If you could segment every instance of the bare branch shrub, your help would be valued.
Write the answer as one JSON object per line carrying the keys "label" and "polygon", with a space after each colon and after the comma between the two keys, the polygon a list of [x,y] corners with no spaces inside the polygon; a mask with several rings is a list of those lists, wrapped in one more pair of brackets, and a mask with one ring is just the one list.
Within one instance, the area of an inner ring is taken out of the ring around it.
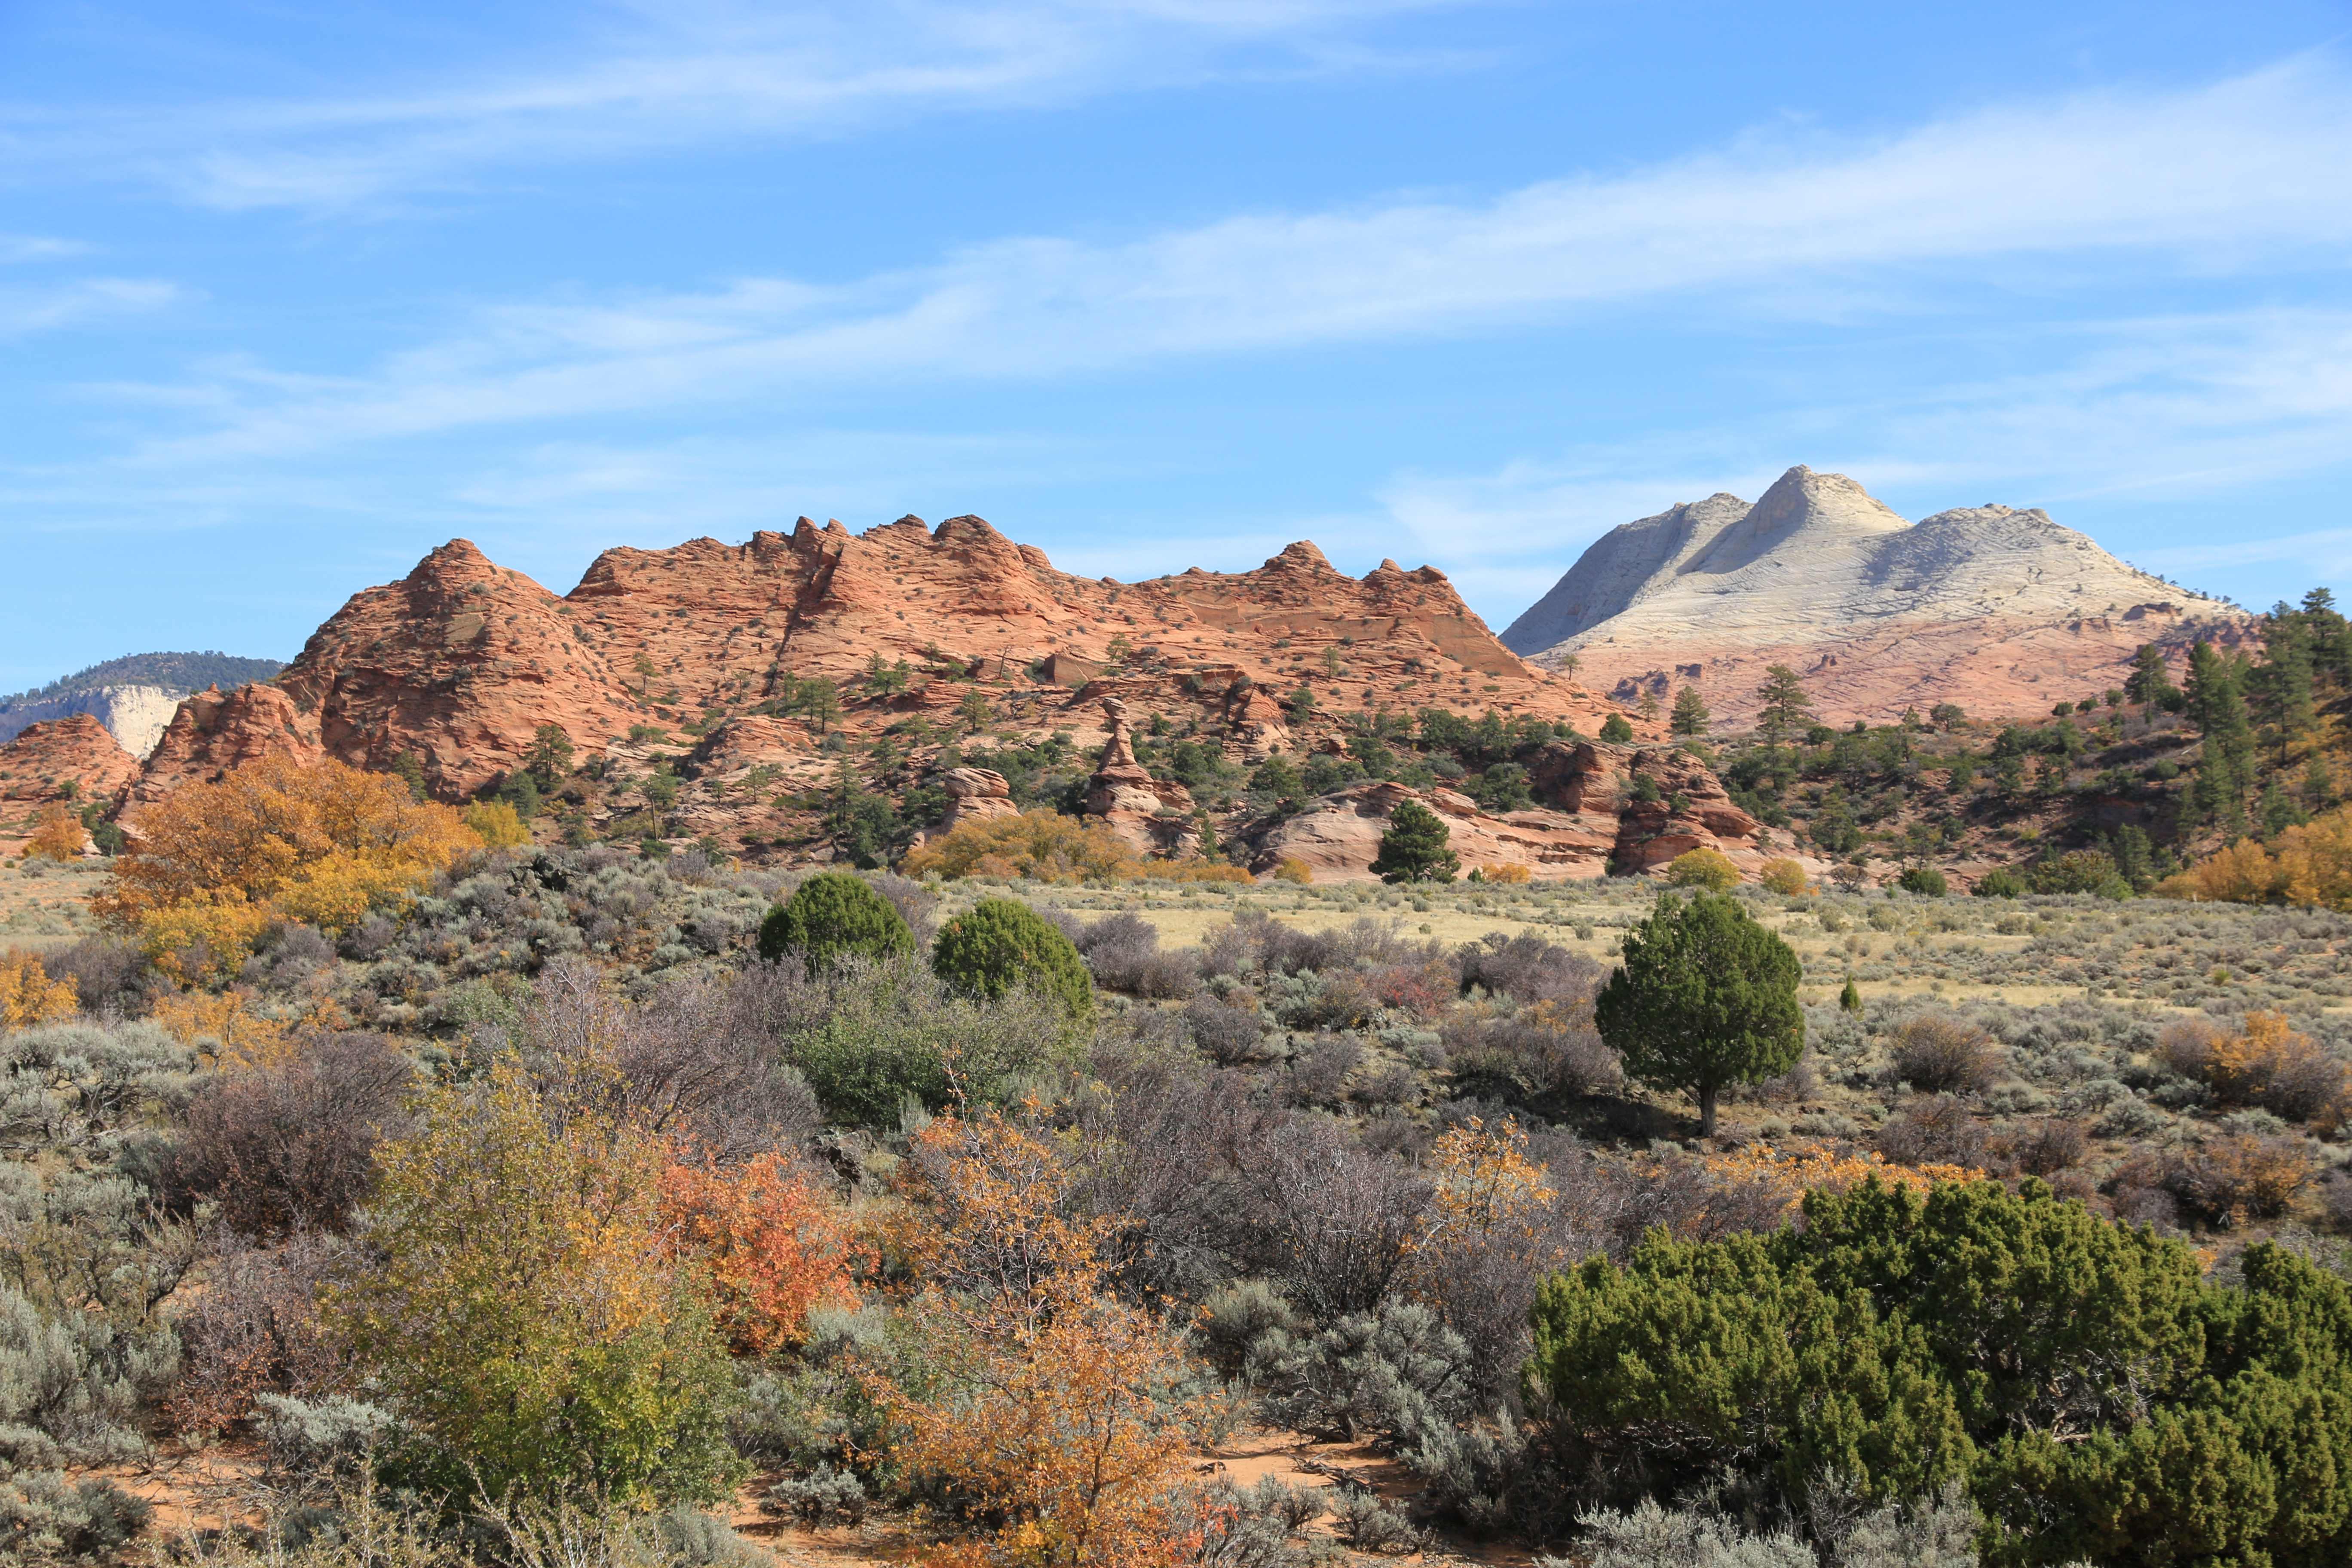
{"label": "bare branch shrub", "polygon": [[369,1189],[372,1154],[379,1140],[402,1123],[401,1102],[414,1074],[410,1060],[382,1037],[362,1032],[311,1036],[282,1061],[226,1072],[207,1081],[188,1106],[184,1132],[163,1172],[165,1194],[183,1209],[199,1199],[215,1203],[224,1224],[250,1236],[269,1237],[302,1228],[341,1230]]}
{"label": "bare branch shrub", "polygon": [[1928,1093],[1976,1093],[1990,1087],[2002,1065],[2000,1047],[1983,1028],[1951,1016],[1929,1014],[1906,1020],[1894,1032],[1894,1074],[1896,1079]]}

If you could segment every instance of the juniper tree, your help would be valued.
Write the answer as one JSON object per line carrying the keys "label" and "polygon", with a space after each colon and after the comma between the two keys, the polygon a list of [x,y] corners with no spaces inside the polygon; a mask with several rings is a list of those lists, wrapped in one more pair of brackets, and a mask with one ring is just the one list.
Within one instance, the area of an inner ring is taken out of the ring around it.
{"label": "juniper tree", "polygon": [[1449,847],[1450,831],[1441,818],[1417,802],[1409,799],[1399,804],[1391,814],[1389,828],[1382,835],[1378,854],[1369,868],[1389,883],[1429,881],[1452,882],[1459,870],[1458,857]]}
{"label": "juniper tree", "polygon": [[915,947],[913,933],[895,906],[862,879],[845,872],[820,872],[805,879],[788,900],[770,910],[759,929],[758,946],[761,957],[772,963],[797,953],[811,976],[820,973],[842,957],[854,953],[878,960],[910,954]]}
{"label": "juniper tree", "polygon": [[1701,1137],[1713,1135],[1718,1093],[1727,1084],[1757,1081],[1786,1072],[1797,1063],[1804,1044],[1803,1016],[1795,994],[1802,973],[1795,953],[1781,939],[1755,921],[1733,896],[1702,892],[1687,903],[1670,892],[1661,896],[1653,912],[1623,938],[1622,962],[1595,1002],[1595,1023],[1604,1040],[1621,1054],[1627,1074],[1654,1088],[1690,1093],[1698,1103]]}

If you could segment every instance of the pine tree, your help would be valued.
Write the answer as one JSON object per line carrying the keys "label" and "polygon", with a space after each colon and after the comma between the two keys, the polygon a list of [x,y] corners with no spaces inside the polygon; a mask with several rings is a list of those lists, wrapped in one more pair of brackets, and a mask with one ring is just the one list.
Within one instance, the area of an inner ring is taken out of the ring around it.
{"label": "pine tree", "polygon": [[2352,684],[2352,626],[2336,608],[2333,594],[2324,586],[2312,588],[2303,599],[2302,611],[2311,632],[2314,661],[2318,669],[2329,675],[2339,684]]}
{"label": "pine tree", "polygon": [[967,690],[959,705],[958,713],[970,733],[976,733],[992,721],[994,718],[993,710],[984,692],[975,687]]}
{"label": "pine tree", "polygon": [[2246,829],[2245,796],[2253,780],[2253,738],[2247,721],[2239,667],[2208,642],[2194,645],[2187,690],[2187,713],[2202,736],[2202,754],[2190,792],[2190,805],[2201,818],[2213,822],[2233,838]]}
{"label": "pine tree", "polygon": [[2263,661],[2251,674],[2247,683],[2260,716],[2274,733],[2280,765],[2285,765],[2294,748],[2307,739],[2315,722],[2314,647],[2307,616],[2281,601],[2264,620]]}
{"label": "pine tree", "polygon": [[1706,734],[1711,715],[1696,686],[1685,685],[1678,693],[1670,716],[1670,730],[1675,734],[1696,737]]}
{"label": "pine tree", "polygon": [[1858,1016],[1863,1010],[1862,997],[1855,980],[1850,975],[1845,981],[1839,998],[1839,1006],[1843,1012]]}
{"label": "pine tree", "polygon": [[1756,693],[1762,706],[1759,715],[1759,731],[1769,745],[1777,745],[1807,724],[1812,718],[1812,703],[1796,673],[1786,665],[1777,664],[1768,667],[1767,679]]}
{"label": "pine tree", "polygon": [[541,793],[551,792],[571,772],[575,750],[567,731],[561,724],[551,722],[538,726],[531,744],[523,754],[520,772],[530,777]]}
{"label": "pine tree", "polygon": [[2168,700],[2177,699],[2179,692],[2171,682],[2164,656],[2154,645],[2143,644],[2137,650],[2133,671],[2125,682],[2124,692],[2132,702],[2155,706],[2168,706]]}
{"label": "pine tree", "polygon": [[1382,835],[1378,854],[1370,868],[1390,884],[1425,881],[1452,882],[1459,870],[1458,857],[1449,847],[1450,831],[1442,819],[1414,800],[1402,801],[1391,814],[1389,828]]}

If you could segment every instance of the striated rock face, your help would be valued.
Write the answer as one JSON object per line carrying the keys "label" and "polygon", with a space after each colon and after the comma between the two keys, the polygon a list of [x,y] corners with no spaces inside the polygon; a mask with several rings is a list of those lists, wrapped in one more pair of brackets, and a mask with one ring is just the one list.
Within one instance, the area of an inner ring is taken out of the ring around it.
{"label": "striated rock face", "polygon": [[285,754],[307,763],[325,754],[315,717],[302,713],[288,692],[274,685],[255,683],[224,694],[216,686],[184,700],[127,796],[130,805],[150,804],[185,782],[216,782],[226,771],[271,755]]}
{"label": "striated rock face", "polygon": [[688,777],[736,774],[755,767],[789,768],[808,763],[814,756],[815,743],[801,721],[761,714],[748,714],[731,720],[708,732],[689,753],[680,771]]}
{"label": "striated rock face", "polygon": [[2138,645],[2152,642],[2179,658],[2200,637],[2234,646],[2249,634],[2252,619],[2226,602],[2199,597],[2130,567],[2042,512],[1992,505],[1944,511],[1913,525],[1875,500],[1851,479],[1796,467],[1752,505],[1723,493],[1622,526],[1594,543],[1556,586],[1503,633],[1503,641],[1538,664],[1559,668],[1572,656],[1580,677],[1628,703],[1696,683],[1719,722],[1750,720],[1766,668],[1784,663],[1801,673],[1824,722],[1885,721],[1947,701],[1983,716],[2033,714],[2121,683]]}
{"label": "striated rock face", "polygon": [[1305,811],[1276,825],[1256,839],[1254,867],[1263,873],[1287,858],[1305,861],[1318,880],[1377,881],[1370,868],[1394,808],[1405,799],[1417,799],[1444,819],[1463,871],[1525,865],[1536,880],[1576,879],[1654,870],[1694,847],[1718,849],[1751,879],[1767,860],[1755,819],[1732,804],[1714,774],[1694,758],[1674,749],[1557,743],[1546,748],[1529,773],[1541,808],[1490,815],[1456,791],[1417,792],[1399,784],[1363,783],[1321,797]]}
{"label": "striated rock face", "polygon": [[[1338,574],[1311,544],[1294,544],[1253,573],[1190,572],[1136,584],[1072,577],[972,516],[929,527],[911,517],[859,534],[803,518],[790,534],[762,531],[740,546],[697,539],[667,551],[608,550],[563,598],[457,540],[433,552],[403,581],[357,594],[270,684],[192,697],[173,719],[135,794],[139,800],[275,750],[381,769],[412,753],[437,795],[456,799],[512,770],[542,724],[562,724],[584,758],[628,745],[631,730],[730,714],[690,766],[720,774],[766,760],[814,771],[806,731],[786,721],[762,731],[745,710],[812,677],[848,681],[877,658],[910,666],[917,689],[888,702],[862,703],[844,722],[873,729],[912,714],[950,721],[968,680],[978,680],[1003,723],[1088,727],[1100,697],[1215,726],[1238,757],[1259,757],[1289,740],[1286,702],[1304,685],[1321,711],[1380,705],[1535,713],[1596,730],[1612,708],[1560,677],[1528,667],[1500,644],[1433,568],[1406,573],[1389,561],[1360,580]],[[1107,776],[1105,814],[1133,823],[1144,781]]]}
{"label": "striated rock face", "polygon": [[66,717],[29,724],[0,747],[0,816],[15,826],[18,818],[28,821],[46,806],[59,803],[111,802],[138,776],[138,763],[94,714],[78,711]]}

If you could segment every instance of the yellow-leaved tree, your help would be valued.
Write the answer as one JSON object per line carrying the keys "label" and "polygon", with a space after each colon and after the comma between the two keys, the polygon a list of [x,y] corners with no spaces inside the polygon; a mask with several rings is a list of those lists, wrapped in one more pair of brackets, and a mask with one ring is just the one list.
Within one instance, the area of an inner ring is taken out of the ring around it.
{"label": "yellow-leaved tree", "polygon": [[24,858],[44,858],[60,862],[68,861],[79,856],[88,837],[82,821],[68,808],[60,805],[51,805],[38,816],[33,833],[22,851]]}
{"label": "yellow-leaved tree", "polygon": [[593,1500],[627,1510],[719,1498],[738,1480],[740,1467],[725,1435],[731,1379],[700,1266],[679,1254],[662,1202],[669,1151],[663,1141],[579,1105],[547,1102],[510,1058],[475,1089],[443,1088],[425,1098],[414,1134],[381,1144],[365,1237],[374,1266],[327,1291],[322,1314],[330,1334],[387,1389],[427,1447],[415,1459],[420,1480],[455,1490],[557,1500]]}
{"label": "yellow-leaved tree", "polygon": [[0,952],[0,1032],[72,1017],[78,1009],[77,994],[70,982],[50,980],[37,956],[27,951],[13,949]]}
{"label": "yellow-leaved tree", "polygon": [[230,773],[216,783],[186,784],[137,814],[110,887],[91,902],[102,920],[138,936],[160,968],[184,983],[234,975],[263,931],[278,921],[299,921],[334,935],[374,910],[396,907],[462,857],[483,847],[483,840],[452,807],[415,801],[399,777],[362,772],[330,760],[306,766],[274,756]]}
{"label": "yellow-leaved tree", "polygon": [[2352,807],[2339,807],[2279,833],[2268,847],[2252,839],[2242,839],[2166,880],[2158,890],[2162,896],[2215,901],[2273,903],[2352,911]]}
{"label": "yellow-leaved tree", "polygon": [[1018,878],[1052,882],[1127,879],[1145,870],[1130,847],[1108,829],[1045,809],[966,821],[908,855],[900,868],[908,876]]}

